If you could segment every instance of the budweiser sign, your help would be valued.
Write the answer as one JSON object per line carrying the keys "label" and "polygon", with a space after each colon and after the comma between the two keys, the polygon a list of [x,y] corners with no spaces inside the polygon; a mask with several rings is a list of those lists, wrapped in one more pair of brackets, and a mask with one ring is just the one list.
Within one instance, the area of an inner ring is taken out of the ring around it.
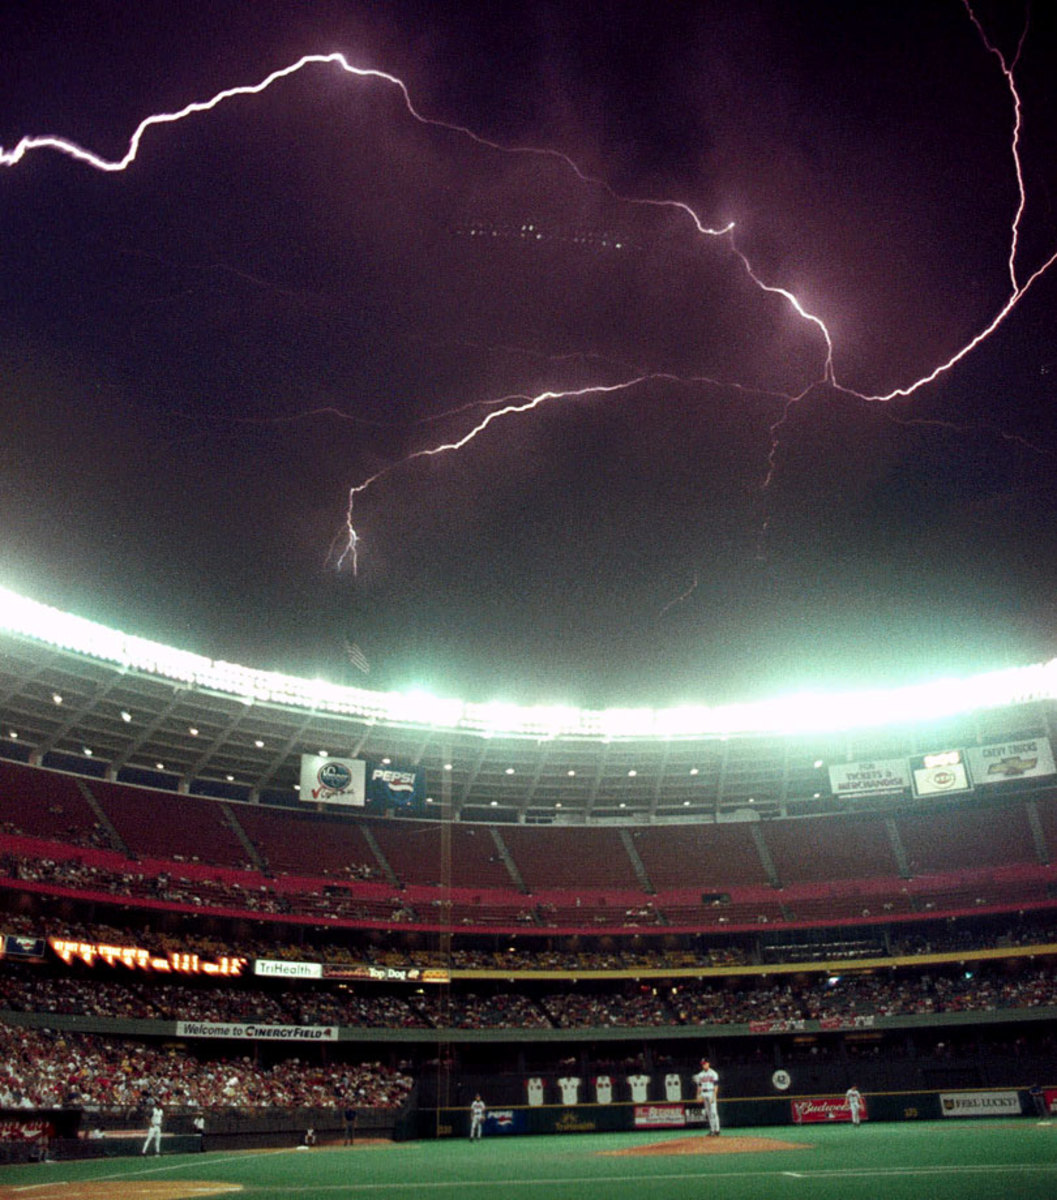
{"label": "budweiser sign", "polygon": [[17,1141],[25,1141],[29,1142],[46,1141],[55,1135],[55,1129],[52,1123],[46,1120],[32,1119],[24,1121],[17,1119],[7,1119],[0,1123],[0,1141],[6,1142]]}
{"label": "budweiser sign", "polygon": [[749,1032],[755,1034],[763,1034],[787,1032],[803,1032],[806,1028],[806,1020],[791,1018],[777,1018],[768,1020],[754,1020],[749,1022]]}
{"label": "budweiser sign", "polygon": [[[794,1124],[824,1123],[831,1122],[850,1122],[852,1118],[849,1105],[845,1097],[818,1097],[791,1101],[792,1120]],[[866,1114],[864,1105],[861,1117],[865,1120]]]}
{"label": "budweiser sign", "polygon": [[875,1014],[859,1014],[852,1016],[844,1016],[824,1017],[819,1020],[819,1028],[826,1031],[852,1029],[860,1029],[873,1028],[875,1024]]}
{"label": "budweiser sign", "polygon": [[686,1115],[683,1105],[678,1104],[670,1105],[640,1105],[634,1107],[634,1123],[636,1128],[665,1127],[680,1127],[686,1125]]}

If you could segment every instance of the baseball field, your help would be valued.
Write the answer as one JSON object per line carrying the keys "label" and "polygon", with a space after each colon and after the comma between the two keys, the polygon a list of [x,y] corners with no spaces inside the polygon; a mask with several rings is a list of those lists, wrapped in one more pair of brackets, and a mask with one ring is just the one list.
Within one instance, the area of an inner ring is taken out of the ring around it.
{"label": "baseball field", "polygon": [[1057,1195],[1057,1124],[1024,1120],[894,1123],[729,1131],[719,1138],[651,1133],[508,1138],[369,1144],[288,1150],[172,1155],[0,1167],[0,1200],[180,1200],[227,1196],[247,1200],[335,1200],[340,1197],[415,1200],[683,1200],[717,1197],[728,1200],[857,1200],[882,1196],[887,1200],[1034,1200]]}

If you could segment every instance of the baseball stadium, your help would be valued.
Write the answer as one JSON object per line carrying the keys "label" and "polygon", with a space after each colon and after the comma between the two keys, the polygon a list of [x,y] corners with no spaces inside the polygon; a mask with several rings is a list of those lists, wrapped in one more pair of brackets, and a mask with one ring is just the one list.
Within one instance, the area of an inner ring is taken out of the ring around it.
{"label": "baseball stadium", "polygon": [[140,0],[123,3],[1,4],[0,568],[0,1200],[758,1200],[1014,1200],[1057,1195],[1057,351],[1057,128],[1053,119],[1057,5],[972,0],[869,3],[475,3],[471,0]]}
{"label": "baseball stadium", "polygon": [[[0,916],[2,1196],[130,1197],[496,1194],[520,1196],[877,1195],[959,1197],[1042,1195],[1054,1184],[1057,1095],[1057,774],[1053,753],[1055,663],[910,688],[717,708],[589,710],[501,707],[323,684],[205,658],[84,620],[6,590],[0,597]],[[705,1059],[719,1078],[711,1102],[694,1082]],[[143,1154],[153,1107],[164,1113],[159,1143]],[[470,1141],[470,1104],[482,1096],[481,1138]]]}

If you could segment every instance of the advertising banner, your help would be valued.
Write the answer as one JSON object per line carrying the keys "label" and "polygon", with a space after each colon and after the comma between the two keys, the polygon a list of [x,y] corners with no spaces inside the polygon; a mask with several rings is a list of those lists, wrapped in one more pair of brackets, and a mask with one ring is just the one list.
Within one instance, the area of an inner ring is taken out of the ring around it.
{"label": "advertising banner", "polygon": [[524,1133],[526,1129],[526,1121],[524,1112],[518,1109],[487,1110],[483,1128],[485,1134],[500,1134],[504,1135]]}
{"label": "advertising banner", "polygon": [[304,803],[323,803],[361,807],[365,806],[365,787],[366,763],[362,760],[310,755],[304,754],[301,759],[299,798]]}
{"label": "advertising banner", "polygon": [[322,969],[322,977],[326,979],[360,980],[378,982],[432,983],[439,984],[450,982],[450,972],[445,968],[393,967],[382,967],[369,964],[325,964]]}
{"label": "advertising banner", "polygon": [[978,785],[993,784],[1015,779],[1051,776],[1057,772],[1049,739],[1044,737],[969,747],[965,752],[973,780]]}
{"label": "advertising banner", "polygon": [[944,1117],[1001,1116],[1019,1116],[1022,1110],[1018,1093],[1012,1090],[1007,1091],[940,1093],[941,1110]]}
{"label": "advertising banner", "polygon": [[910,760],[915,794],[920,797],[972,791],[972,786],[961,750],[947,750],[915,757]]}
{"label": "advertising banner", "polygon": [[768,1020],[755,1020],[748,1023],[749,1032],[755,1034],[768,1034],[786,1032],[803,1032],[807,1028],[805,1019],[789,1018],[776,1018]]}
{"label": "advertising banner", "polygon": [[819,1028],[825,1031],[867,1029],[874,1027],[876,1020],[875,1014],[858,1014],[853,1016],[824,1017],[819,1019]]}
{"label": "advertising banner", "polygon": [[338,1041],[338,1031],[336,1026],[257,1025],[248,1023],[232,1023],[193,1021],[177,1021],[176,1036],[183,1037],[218,1038],[241,1040],[311,1041]]}
{"label": "advertising banner", "polygon": [[77,961],[91,967],[119,967],[156,973],[171,973],[217,977],[232,977],[241,975],[249,960],[240,956],[221,956],[214,960],[201,957],[197,952],[171,950],[164,955],[156,954],[145,948],[129,945],[123,946],[49,937],[48,943],[55,954],[68,966]]}
{"label": "advertising banner", "polygon": [[55,1129],[51,1122],[34,1117],[25,1119],[5,1119],[0,1122],[0,1142],[46,1142],[55,1135]]}
{"label": "advertising banner", "polygon": [[907,762],[901,759],[886,759],[847,763],[829,764],[829,772],[831,791],[835,796],[864,797],[904,792],[911,786]]}
{"label": "advertising banner", "polygon": [[[793,1123],[798,1124],[851,1122],[852,1118],[850,1106],[845,1096],[830,1096],[794,1100],[790,1102]],[[864,1104],[861,1114],[862,1120],[867,1117]]]}
{"label": "advertising banner", "polygon": [[286,961],[282,960],[267,960],[257,959],[254,963],[254,975],[263,977],[286,978],[304,978],[319,979],[323,977],[323,965],[319,963]]}
{"label": "advertising banner", "polygon": [[367,800],[372,808],[410,808],[423,806],[426,794],[425,773],[419,768],[402,768],[387,764],[372,764],[368,773],[366,789]]}
{"label": "advertising banner", "polygon": [[652,1104],[635,1106],[633,1112],[633,1120],[635,1128],[661,1128],[684,1127],[686,1123],[686,1113],[683,1104]]}
{"label": "advertising banner", "polygon": [[15,958],[25,961],[43,961],[45,957],[46,944],[43,938],[13,934],[5,934],[2,939],[2,954],[6,957]]}

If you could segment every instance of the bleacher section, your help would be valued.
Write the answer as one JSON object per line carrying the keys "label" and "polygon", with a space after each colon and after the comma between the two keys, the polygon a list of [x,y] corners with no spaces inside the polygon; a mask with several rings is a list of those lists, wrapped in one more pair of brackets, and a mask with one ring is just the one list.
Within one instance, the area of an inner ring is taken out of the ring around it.
{"label": "bleacher section", "polygon": [[[1057,907],[1057,865],[1044,861],[1057,838],[1057,802],[1049,795],[899,811],[891,817],[855,814],[798,819],[636,827],[543,827],[457,823],[297,811],[164,793],[2,762],[0,766],[0,848],[8,858],[4,890],[132,896],[149,907],[267,913],[282,921],[326,920],[352,925],[415,925],[425,929],[706,931],[776,925],[791,928],[900,922],[938,915]],[[51,869],[40,876],[19,868],[49,860],[82,864],[81,872]],[[897,870],[900,852],[913,870]]]}
{"label": "bleacher section", "polygon": [[205,863],[225,867],[247,867],[249,856],[227,819],[223,805],[216,801],[183,795],[177,796],[144,788],[93,780],[87,785],[121,839],[135,856]]}
{"label": "bleacher section", "polygon": [[1044,860],[1048,862],[1057,861],[1057,791],[1050,791],[1039,795],[1032,802],[1038,817],[1040,831],[1043,842]]}
{"label": "bleacher section", "polygon": [[751,834],[749,822],[696,825],[678,825],[650,827],[635,831],[632,835],[634,844],[654,888],[659,892],[681,889],[693,884],[702,892],[720,891],[739,886],[767,885],[770,881]]}
{"label": "bleacher section", "polygon": [[898,876],[899,871],[883,819],[877,816],[839,816],[768,822],[763,828],[764,841],[771,855],[779,879],[785,884],[834,881]]}
{"label": "bleacher section", "polygon": [[955,808],[937,808],[898,816],[896,824],[907,857],[910,876],[1019,864],[1034,864],[1038,861],[1027,814],[1025,802],[1021,800],[997,805],[960,805]]}
{"label": "bleacher section", "polygon": [[0,823],[17,828],[32,836],[78,844],[90,844],[98,835],[97,818],[81,791],[86,781],[69,775],[0,760]]}
{"label": "bleacher section", "polygon": [[578,828],[548,827],[534,828],[512,826],[502,829],[502,836],[530,893],[563,890],[570,894],[567,900],[575,906],[575,895],[595,890],[603,892],[628,890],[643,898],[643,890],[617,828]]}
{"label": "bleacher section", "polygon": [[382,871],[359,825],[348,820],[307,811],[303,812],[273,809],[243,804],[231,805],[230,811],[254,847],[263,865],[270,873],[309,876],[323,875],[347,878],[361,867],[371,868],[381,879]]}
{"label": "bleacher section", "polygon": [[450,859],[446,863],[441,828],[436,822],[382,819],[370,820],[369,828],[400,883],[439,886],[445,882],[455,887],[515,890],[512,878],[497,849],[489,828],[481,825],[450,825]]}

